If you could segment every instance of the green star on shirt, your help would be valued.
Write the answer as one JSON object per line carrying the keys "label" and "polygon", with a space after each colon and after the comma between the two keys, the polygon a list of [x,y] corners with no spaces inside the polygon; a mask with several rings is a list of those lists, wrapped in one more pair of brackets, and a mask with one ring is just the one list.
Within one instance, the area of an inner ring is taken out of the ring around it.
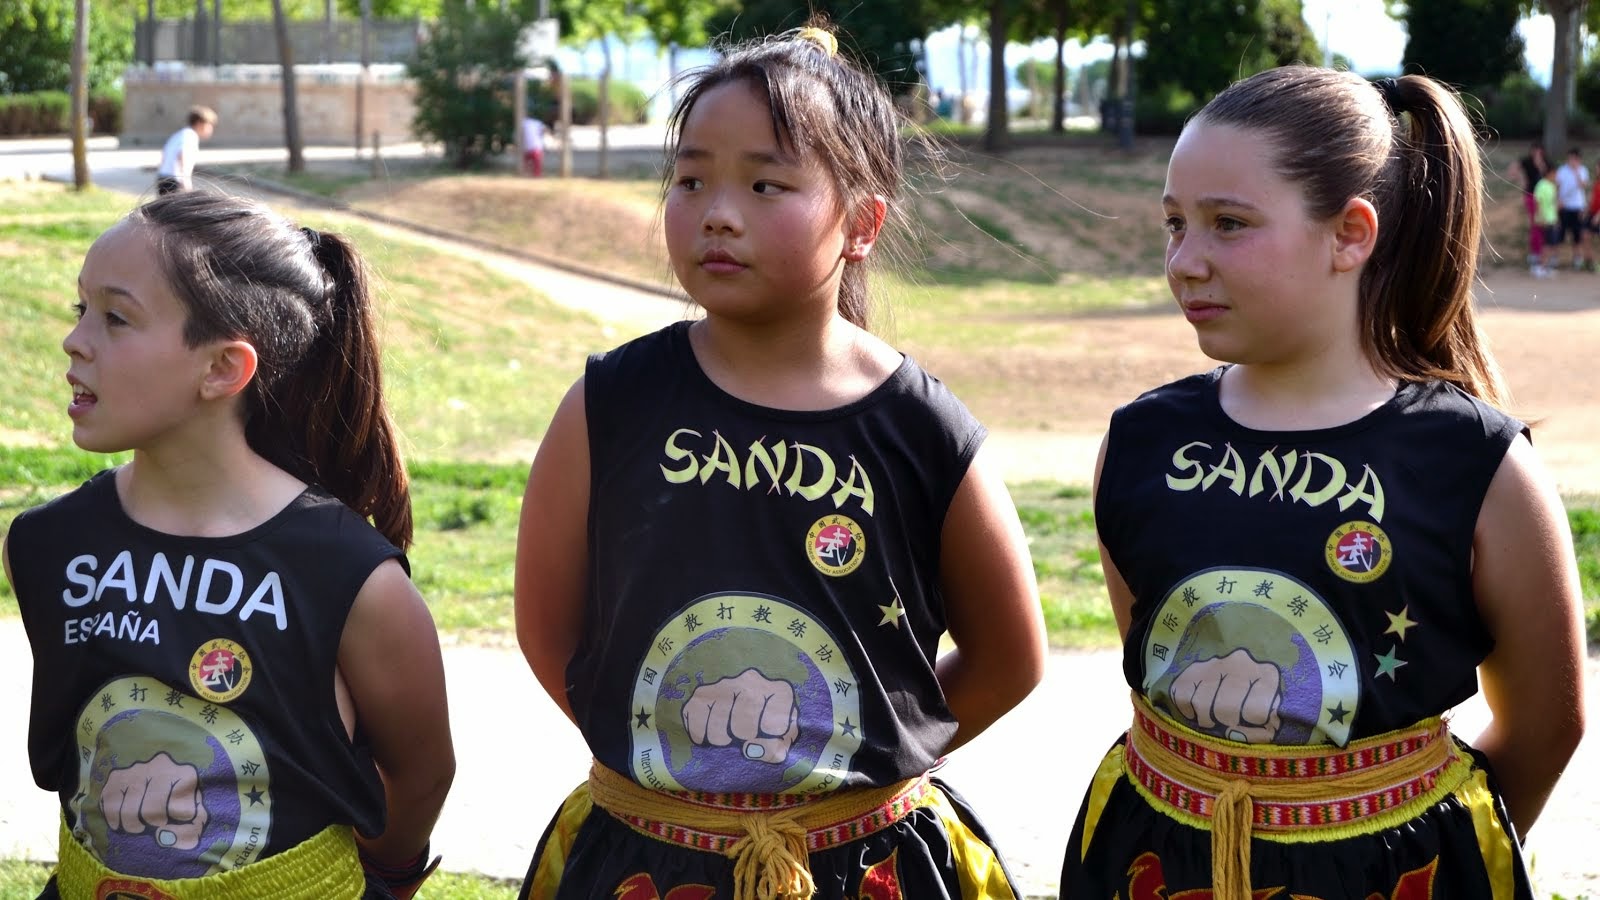
{"label": "green star on shirt", "polygon": [[1386,655],[1374,654],[1378,664],[1378,669],[1375,677],[1387,675],[1392,681],[1396,681],[1395,671],[1399,668],[1409,664],[1405,661],[1398,659],[1396,655],[1398,648],[1396,644]]}

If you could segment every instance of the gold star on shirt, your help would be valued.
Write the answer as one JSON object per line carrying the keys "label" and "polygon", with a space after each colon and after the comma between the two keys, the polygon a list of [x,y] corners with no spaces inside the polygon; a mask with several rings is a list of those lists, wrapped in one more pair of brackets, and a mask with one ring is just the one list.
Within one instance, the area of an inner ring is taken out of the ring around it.
{"label": "gold star on shirt", "polygon": [[879,621],[879,626],[887,624],[898,628],[900,618],[906,615],[900,597],[896,596],[889,605],[879,605],[879,609],[883,611],[883,618]]}
{"label": "gold star on shirt", "polygon": [[1398,635],[1401,641],[1405,640],[1407,630],[1418,625],[1418,623],[1408,618],[1408,604],[1398,614],[1385,612],[1391,623],[1384,633],[1394,633]]}

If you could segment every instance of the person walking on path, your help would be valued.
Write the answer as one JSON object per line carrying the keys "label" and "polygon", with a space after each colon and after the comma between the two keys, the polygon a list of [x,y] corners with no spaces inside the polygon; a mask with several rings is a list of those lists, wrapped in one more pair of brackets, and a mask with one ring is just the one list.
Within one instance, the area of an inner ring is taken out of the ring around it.
{"label": "person walking on path", "polygon": [[1570,260],[1571,267],[1575,270],[1586,268],[1590,263],[1587,247],[1586,228],[1590,178],[1588,170],[1583,164],[1581,149],[1574,147],[1568,151],[1566,163],[1557,169],[1555,174],[1559,211],[1558,231],[1553,242],[1557,247],[1570,237],[1573,247]]}
{"label": "person walking on path", "polygon": [[[595,760],[588,779],[563,804],[538,844],[521,895],[542,900],[612,896],[826,897],[871,896],[1014,898],[1019,892],[975,814],[953,790],[929,774],[943,754],[970,741],[1025,697],[1041,677],[1045,653],[1043,624],[1029,555],[1012,500],[982,449],[986,431],[944,385],[867,330],[866,266],[903,185],[900,123],[885,87],[839,52],[836,36],[819,26],[733,49],[690,84],[670,119],[664,230],[675,275],[705,314],[595,356],[557,410],[530,472],[519,531],[515,586],[517,634],[535,676],[582,732]],[[956,649],[937,654],[946,631]]]}
{"label": "person walking on path", "polygon": [[186,126],[173,133],[164,144],[161,159],[157,169],[157,191],[162,195],[192,189],[193,172],[197,162],[200,142],[212,136],[218,116],[212,109],[204,106],[194,106],[189,112]]}
{"label": "person walking on path", "polygon": [[300,227],[250,201],[195,190],[160,198],[136,209],[92,244],[79,275],[78,321],[65,338],[73,442],[94,453],[132,451],[132,460],[15,519],[5,539],[4,559],[35,657],[28,746],[35,783],[60,796],[59,863],[42,897],[270,897],[286,900],[407,899],[432,870],[428,840],[455,772],[440,647],[428,609],[410,580],[404,551],[413,536],[407,479],[381,391],[380,357],[365,265],[347,239]]}
{"label": "person walking on path", "polygon": [[[1220,900],[1276,895],[1315,898],[1428,896],[1533,900],[1518,840],[1532,828],[1584,731],[1582,600],[1572,540],[1557,491],[1529,442],[1527,427],[1500,410],[1507,398],[1495,363],[1479,336],[1472,299],[1483,216],[1480,154],[1458,96],[1421,75],[1370,83],[1353,73],[1298,66],[1270,70],[1229,87],[1188,122],[1169,161],[1165,192],[1167,282],[1205,353],[1225,365],[1152,390],[1113,413],[1096,475],[1094,502],[1106,581],[1124,644],[1124,674],[1133,694],[1133,724],[1097,770],[1065,848],[1062,897],[1169,896],[1210,888]],[[1492,718],[1472,747],[1453,735],[1442,715],[1474,694],[1481,680]]]}
{"label": "person walking on path", "polygon": [[526,115],[521,124],[521,135],[523,150],[523,173],[531,177],[538,177],[542,176],[545,148],[546,127],[541,120],[531,115]]}

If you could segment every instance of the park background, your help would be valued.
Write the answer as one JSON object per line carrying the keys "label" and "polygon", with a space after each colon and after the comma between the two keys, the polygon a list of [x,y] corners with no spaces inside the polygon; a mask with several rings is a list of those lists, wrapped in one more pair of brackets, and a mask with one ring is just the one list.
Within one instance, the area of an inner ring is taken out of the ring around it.
{"label": "park background", "polygon": [[[1172,134],[1185,113],[1235,76],[1291,59],[1330,60],[1374,76],[1411,68],[1446,74],[1481,103],[1488,162],[1491,257],[1478,293],[1491,339],[1567,499],[1583,571],[1591,642],[1600,632],[1600,381],[1591,374],[1600,337],[1600,276],[1574,271],[1537,284],[1523,272],[1521,195],[1501,174],[1526,143],[1561,125],[1551,147],[1592,138],[1600,102],[1590,6],[1500,2],[1413,3],[1396,19],[1375,3],[1073,2],[1077,15],[1060,43],[1063,89],[1056,97],[1056,41],[1029,33],[1064,3],[914,3],[889,0],[835,10],[842,28],[872,37],[912,113],[943,143],[944,166],[918,172],[913,198],[921,239],[903,242],[898,269],[882,278],[880,329],[954,388],[991,427],[1033,551],[1053,647],[1048,683],[1002,725],[953,757],[948,774],[985,809],[1030,894],[1049,896],[1082,780],[1125,716],[1125,698],[1085,699],[1080,685],[1116,683],[1115,629],[1103,597],[1086,484],[1104,417],[1142,389],[1207,366],[1165,292],[1158,199]],[[268,108],[277,139],[268,147],[223,139],[202,149],[202,182],[259,195],[318,228],[351,232],[382,277],[390,389],[413,468],[419,537],[413,568],[445,637],[462,771],[438,835],[449,872],[430,883],[425,897],[505,897],[557,798],[583,773],[582,749],[527,673],[509,637],[512,539],[525,469],[557,399],[590,353],[692,312],[674,295],[656,228],[661,106],[672,64],[647,34],[671,10],[733,13],[751,31],[800,24],[799,3],[549,3],[563,42],[535,60],[516,36],[540,15],[536,4],[371,2],[371,9],[424,25],[430,40],[461,42],[435,110],[472,110],[441,134],[413,132],[375,147],[302,142],[297,163],[281,103]],[[298,59],[311,60],[328,22],[326,2],[96,3],[83,30],[83,107],[98,97],[93,129],[72,135],[74,3],[20,0],[0,10],[0,122],[18,137],[0,142],[0,280],[9,310],[0,327],[7,363],[0,371],[0,525],[112,461],[70,449],[59,342],[70,322],[71,284],[89,242],[148,191],[156,153],[122,136],[119,111],[130,83],[153,77],[215,85],[227,74],[263,75],[274,64],[136,58],[142,16],[266,23],[276,11],[314,36]],[[1530,845],[1549,896],[1600,896],[1596,842],[1600,748],[1589,738]],[[570,152],[569,177],[519,178],[509,141],[512,97],[505,71],[525,71],[536,104],[552,70],[564,72],[585,112],[550,149]],[[54,854],[53,800],[19,774],[0,790],[0,898],[33,896]],[[0,758],[21,774],[27,654],[8,586],[0,591],[0,637],[15,685],[0,716],[13,726]],[[270,87],[352,93],[360,62],[282,62]],[[1047,746],[1058,775],[1053,817],[1039,812],[1038,787],[1015,776],[1014,748],[1029,740]],[[511,751],[541,763],[508,788],[501,759]],[[709,14],[686,37],[710,41],[724,25]],[[687,68],[709,51],[684,39],[675,67]],[[361,8],[339,0],[332,20],[347,32]],[[986,86],[996,74],[1007,84],[1005,105],[991,109]],[[610,117],[599,117],[601,74],[615,94]],[[1483,713],[1468,708],[1457,717],[1469,737]],[[933,91],[970,96],[939,108]],[[1111,57],[1132,44],[1132,72]],[[1130,87],[1135,115],[1118,118]],[[994,34],[1006,49],[992,71]]]}

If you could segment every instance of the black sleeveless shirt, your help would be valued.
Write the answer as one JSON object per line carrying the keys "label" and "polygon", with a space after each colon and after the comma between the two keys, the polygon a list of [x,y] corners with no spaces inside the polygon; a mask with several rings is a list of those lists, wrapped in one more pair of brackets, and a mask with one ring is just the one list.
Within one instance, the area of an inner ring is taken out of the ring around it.
{"label": "black sleeveless shirt", "polygon": [[1345,743],[1437,715],[1476,693],[1476,668],[1492,647],[1477,611],[1470,577],[1473,535],[1484,493],[1522,424],[1447,383],[1405,383],[1388,403],[1355,422],[1315,431],[1265,432],[1241,427],[1225,414],[1218,399],[1222,368],[1152,390],[1114,413],[1095,507],[1100,535],[1135,599],[1123,663],[1127,682],[1176,720],[1227,739],[1282,744]]}
{"label": "black sleeveless shirt", "polygon": [[143,877],[189,878],[230,870],[292,847],[332,824],[348,824],[371,836],[382,832],[385,819],[383,790],[362,734],[349,741],[337,710],[334,688],[337,654],[347,613],[370,573],[385,560],[405,557],[362,518],[319,488],[309,488],[273,518],[244,534],[215,538],[172,536],[144,527],[125,515],[110,469],[70,493],[17,517],[8,536],[8,552],[21,612],[35,659],[28,748],[35,782],[56,792],[78,839],[114,871]]}
{"label": "black sleeveless shirt", "polygon": [[591,479],[588,596],[581,641],[567,672],[569,701],[598,761],[652,788],[816,795],[842,786],[884,785],[923,772],[939,757],[956,727],[933,671],[945,619],[938,578],[941,543],[944,516],[985,431],[944,385],[906,358],[885,383],[857,402],[827,411],[782,411],[746,403],[717,388],[699,367],[689,343],[688,323],[680,323],[591,359],[585,376]]}

